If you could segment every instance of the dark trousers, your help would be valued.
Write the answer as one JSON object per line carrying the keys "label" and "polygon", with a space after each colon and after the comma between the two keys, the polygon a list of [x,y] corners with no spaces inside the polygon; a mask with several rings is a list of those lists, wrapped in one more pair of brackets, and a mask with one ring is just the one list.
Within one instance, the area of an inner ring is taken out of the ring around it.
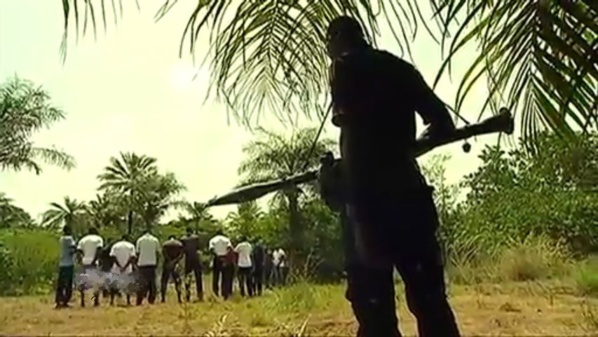
{"label": "dark trousers", "polygon": [[177,267],[176,265],[172,266],[168,266],[165,264],[162,269],[160,286],[161,300],[163,302],[165,302],[167,288],[170,278],[172,278],[175,284],[175,288],[177,295],[177,299],[179,303],[182,302],[181,293],[181,278],[179,273],[176,269]]}
{"label": "dark trousers", "polygon": [[274,270],[274,281],[275,285],[283,286],[286,285],[286,282],[288,274],[288,267],[275,267]]}
{"label": "dark trousers", "polygon": [[212,288],[215,295],[217,296],[220,294],[226,299],[232,295],[232,290],[234,271],[234,265],[226,263],[224,257],[215,257],[213,263]]}
{"label": "dark trousers", "polygon": [[270,288],[269,289],[273,286],[273,267],[264,267],[264,281],[266,288]]}
{"label": "dark trousers", "polygon": [[253,269],[252,276],[252,281],[253,291],[254,295],[261,295],[263,291],[264,275],[264,271],[263,267],[256,267]]}
{"label": "dark trousers", "polygon": [[156,266],[138,266],[138,278],[139,276],[138,284],[139,288],[137,294],[137,305],[142,305],[143,299],[147,297],[150,304],[152,304],[155,302],[157,290],[156,281]]}
{"label": "dark trousers", "polygon": [[196,291],[198,299],[203,299],[203,281],[201,263],[194,261],[185,261],[185,283],[186,297],[187,301],[190,301],[191,293],[191,274],[192,272],[195,280]]}
{"label": "dark trousers", "polygon": [[249,296],[253,296],[254,292],[253,293],[252,272],[252,267],[239,267],[238,270],[238,279],[241,296],[246,296],[247,293]]}
{"label": "dark trousers", "polygon": [[354,314],[359,324],[358,337],[399,337],[398,322],[396,315],[393,268],[397,269],[403,280],[408,308],[416,318],[419,337],[455,337],[460,335],[457,326],[455,318],[446,297],[444,275],[440,247],[435,234],[438,224],[438,215],[432,199],[431,189],[423,189],[408,194],[406,198],[360,201],[347,207],[347,214],[342,216],[345,241],[347,245],[347,273],[348,279],[347,298],[351,303]]}
{"label": "dark trousers", "polygon": [[73,292],[74,266],[68,266],[66,267],[59,267],[57,284],[56,287],[56,292],[55,301],[56,305],[61,306],[67,305],[70,300],[71,300]]}

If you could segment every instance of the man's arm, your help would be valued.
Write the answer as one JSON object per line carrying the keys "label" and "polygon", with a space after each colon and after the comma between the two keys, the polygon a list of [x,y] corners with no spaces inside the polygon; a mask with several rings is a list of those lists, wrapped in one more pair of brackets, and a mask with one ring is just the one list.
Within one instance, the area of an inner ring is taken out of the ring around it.
{"label": "man's arm", "polygon": [[131,245],[129,254],[129,258],[126,263],[125,266],[121,267],[121,270],[125,270],[131,265],[133,265],[136,257],[136,252],[135,247]]}
{"label": "man's arm", "polygon": [[213,238],[209,240],[208,245],[208,250],[209,250],[211,254],[216,255],[215,253],[214,246],[214,242]]}
{"label": "man's arm", "polygon": [[415,107],[418,113],[422,118],[425,124],[429,126],[431,135],[434,136],[441,134],[451,133],[455,128],[454,122],[452,120],[448,110],[442,101],[427,84],[421,73],[411,66],[411,80],[410,87],[414,89],[413,96],[415,103]]}
{"label": "man's arm", "polygon": [[115,246],[113,245],[110,251],[109,256],[112,257],[113,262],[121,269],[123,269],[123,266],[120,265],[120,263],[116,257]]}
{"label": "man's arm", "polygon": [[97,245],[95,255],[93,260],[91,264],[94,265],[95,265],[100,258],[104,245],[103,239],[100,239],[100,240]]}

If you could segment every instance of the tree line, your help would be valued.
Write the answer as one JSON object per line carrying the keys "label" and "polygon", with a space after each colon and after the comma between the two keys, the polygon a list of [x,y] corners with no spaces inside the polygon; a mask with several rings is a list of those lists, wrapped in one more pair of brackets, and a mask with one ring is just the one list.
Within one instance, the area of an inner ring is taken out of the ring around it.
{"label": "tree line", "polygon": [[[160,170],[156,158],[137,153],[123,153],[110,159],[108,164],[98,175],[97,196],[92,200],[76,200],[68,196],[51,204],[39,223],[24,210],[14,205],[9,195],[0,194],[0,242],[3,246],[0,261],[7,272],[3,279],[9,292],[17,283],[23,293],[52,281],[58,250],[55,240],[60,226],[68,224],[80,235],[90,226],[97,226],[105,237],[116,239],[123,232],[137,233],[150,226],[160,238],[182,234],[186,227],[194,227],[206,240],[220,228],[225,228],[233,239],[243,236],[262,239],[266,245],[282,245],[306,257],[300,271],[318,280],[332,280],[341,277],[343,269],[343,251],[338,217],[318,198],[316,185],[306,185],[279,191],[264,208],[255,202],[241,204],[224,219],[215,219],[201,202],[183,200],[179,195],[186,188],[174,173]],[[435,187],[435,197],[442,224],[439,232],[446,257],[452,264],[477,263],[500,253],[503,249],[538,238],[544,239],[575,257],[583,257],[598,251],[598,133],[592,132],[576,133],[574,142],[551,133],[542,133],[509,147],[494,145],[485,147],[480,156],[481,166],[455,184],[448,183],[446,177],[447,156],[434,155],[422,164],[427,180]],[[262,131],[244,149],[245,158],[239,167],[239,185],[284,177],[317,167],[320,155],[336,145],[331,139],[321,139],[310,152],[317,129],[298,129],[291,136]],[[29,168],[40,174],[43,160],[68,168],[72,166],[36,151],[20,150],[37,147],[30,140],[30,135],[41,125],[49,125],[48,121],[42,122],[44,109],[52,108],[47,95],[33,105],[22,105],[27,99],[11,99],[34,91],[9,90],[15,86],[2,86],[0,108],[0,146],[5,154],[0,160],[2,170],[19,170]],[[164,215],[170,210],[179,210],[181,215],[173,220],[164,222]],[[10,141],[20,146],[7,146],[6,138],[13,129]],[[64,154],[65,158],[73,164],[72,158]]]}

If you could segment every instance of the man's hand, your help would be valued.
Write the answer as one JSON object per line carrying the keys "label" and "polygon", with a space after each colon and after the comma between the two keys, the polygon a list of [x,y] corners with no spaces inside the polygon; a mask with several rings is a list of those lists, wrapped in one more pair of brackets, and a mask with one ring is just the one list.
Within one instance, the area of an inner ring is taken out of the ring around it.
{"label": "man's hand", "polygon": [[436,139],[441,139],[446,137],[453,133],[456,129],[453,121],[450,119],[441,124],[432,124],[426,128],[422,134],[417,138],[422,139],[427,139],[431,140]]}

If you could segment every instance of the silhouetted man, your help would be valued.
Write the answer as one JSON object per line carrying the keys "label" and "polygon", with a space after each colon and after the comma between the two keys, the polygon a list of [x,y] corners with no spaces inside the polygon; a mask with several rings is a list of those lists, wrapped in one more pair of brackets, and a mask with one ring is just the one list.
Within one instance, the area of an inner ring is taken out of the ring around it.
{"label": "silhouetted man", "polygon": [[188,227],[186,230],[186,235],[181,239],[184,249],[184,274],[185,282],[186,300],[190,302],[191,292],[191,273],[193,273],[193,277],[195,278],[196,292],[198,300],[203,300],[203,290],[202,267],[200,256],[200,241],[198,235],[194,233],[192,228]]}
{"label": "silhouetted man", "polygon": [[263,291],[264,275],[265,249],[260,239],[258,238],[255,243],[253,247],[252,254],[252,263],[253,267],[252,278],[253,293],[256,295],[261,295]]}
{"label": "silhouetted man", "polygon": [[138,275],[139,288],[138,291],[136,304],[140,306],[147,295],[149,304],[153,304],[156,298],[157,289],[156,284],[156,270],[158,262],[158,254],[161,249],[159,240],[147,230],[136,242]]}
{"label": "silhouetted man", "polygon": [[222,230],[218,230],[215,236],[209,240],[209,249],[213,256],[212,273],[212,288],[215,295],[218,296],[221,289],[223,297],[227,297],[231,294],[228,293],[229,286],[228,285],[229,281],[232,285],[232,276],[230,271],[231,267],[228,261],[227,257],[232,249],[232,244],[229,238],[225,236]]}
{"label": "silhouetted man", "polygon": [[83,269],[82,277],[80,281],[79,288],[81,296],[81,306],[85,307],[85,291],[90,288],[94,288],[93,296],[94,306],[99,306],[99,299],[101,279],[101,274],[98,269],[98,261],[104,245],[104,241],[95,227],[91,227],[88,231],[87,235],[80,239],[77,246],[77,251],[80,255]]}
{"label": "silhouetted man", "polygon": [[428,126],[427,137],[441,137],[452,132],[454,125],[444,105],[428,86],[418,71],[409,63],[387,52],[374,49],[366,42],[362,29],[356,20],[348,17],[338,17],[330,23],[327,33],[327,49],[332,60],[331,73],[331,90],[333,105],[333,124],[341,128],[340,145],[348,227],[354,242],[348,243],[355,252],[356,259],[347,262],[348,296],[359,324],[358,337],[399,337],[392,278],[393,267],[397,268],[404,281],[408,306],[417,319],[419,336],[428,337],[459,336],[455,318],[446,298],[440,249],[435,234],[439,221],[432,197],[432,191],[421,174],[414,155],[415,133],[415,112],[417,111]]}
{"label": "silhouetted man", "polygon": [[161,280],[161,303],[165,302],[167,287],[169,279],[172,278],[175,284],[175,288],[177,295],[177,299],[179,303],[182,303],[181,292],[181,281],[180,274],[178,270],[178,265],[184,256],[183,243],[175,238],[175,236],[170,236],[167,241],[163,242],[162,249],[164,259]]}
{"label": "silhouetted man", "polygon": [[74,269],[74,257],[76,250],[76,243],[72,235],[72,229],[68,226],[63,226],[63,235],[59,238],[60,251],[60,255],[58,276],[55,300],[56,308],[61,308],[68,307],[68,304],[72,296],[73,291]]}

